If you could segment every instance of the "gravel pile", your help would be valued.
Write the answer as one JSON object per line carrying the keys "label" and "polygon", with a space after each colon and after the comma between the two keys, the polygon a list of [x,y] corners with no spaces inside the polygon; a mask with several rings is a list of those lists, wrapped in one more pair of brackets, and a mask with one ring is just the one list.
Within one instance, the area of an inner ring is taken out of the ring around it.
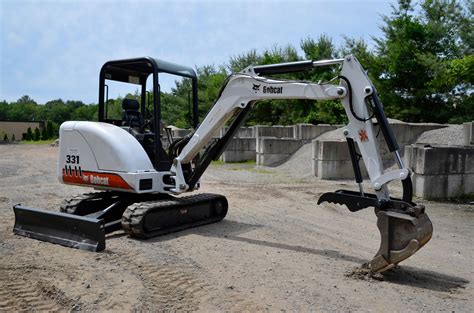
{"label": "gravel pile", "polygon": [[311,142],[304,145],[293,154],[286,162],[275,168],[276,170],[281,171],[287,173],[291,176],[294,176],[302,178],[312,176],[312,157],[313,159],[312,152],[313,147]]}
{"label": "gravel pile", "polygon": [[463,129],[463,125],[451,125],[451,126],[439,129],[428,131],[420,135],[416,142],[418,144],[443,145],[460,146],[464,145],[463,144],[463,135],[464,137]]}

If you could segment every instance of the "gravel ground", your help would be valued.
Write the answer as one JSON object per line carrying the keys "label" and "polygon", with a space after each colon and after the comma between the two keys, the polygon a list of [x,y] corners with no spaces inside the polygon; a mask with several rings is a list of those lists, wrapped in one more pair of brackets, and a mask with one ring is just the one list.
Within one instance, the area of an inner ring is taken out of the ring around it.
{"label": "gravel ground", "polygon": [[332,204],[315,205],[322,192],[353,187],[353,183],[346,181],[320,181],[313,177],[294,177],[281,170],[256,169],[247,164],[212,165],[202,179],[202,192],[221,193],[229,199],[230,209],[226,219],[221,222],[145,241],[129,238],[120,230],[108,236],[106,251],[99,253],[86,252],[12,235],[14,216],[11,208],[15,203],[57,210],[62,199],[90,190],[58,184],[55,175],[57,147],[0,144],[0,311],[67,310],[100,311],[198,311],[206,312],[307,311],[344,311],[425,312],[442,311],[471,312],[474,305],[473,235],[474,207],[467,205],[423,201],[434,225],[433,239],[420,251],[395,269],[373,280],[358,274],[364,269],[359,267],[372,257],[378,247],[379,239],[374,213],[370,209],[351,214],[346,208]]}

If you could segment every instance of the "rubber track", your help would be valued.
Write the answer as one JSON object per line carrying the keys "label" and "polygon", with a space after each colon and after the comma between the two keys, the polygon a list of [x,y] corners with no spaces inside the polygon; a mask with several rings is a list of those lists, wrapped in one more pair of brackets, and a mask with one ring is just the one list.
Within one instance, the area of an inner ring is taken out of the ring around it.
{"label": "rubber track", "polygon": [[[128,207],[123,214],[122,219],[122,226],[125,232],[131,236],[144,239],[158,236],[153,234],[147,234],[143,228],[143,219],[146,214],[152,210],[157,209],[163,209],[172,206],[180,206],[197,204],[203,202],[210,202],[213,200],[222,199],[226,200],[224,196],[215,194],[199,194],[191,196],[176,198],[169,200],[153,201],[149,201],[133,204]],[[194,227],[219,221],[223,219],[226,214],[221,217],[216,219],[204,220],[200,223],[198,222],[189,227],[181,228],[184,229]],[[160,233],[159,235],[171,232],[171,231],[168,232]]]}
{"label": "rubber track", "polygon": [[[65,199],[62,203],[60,207],[60,212],[72,214],[76,214],[77,209],[78,209],[83,202],[84,201],[90,200],[110,198],[113,194],[109,192],[104,191],[102,192],[94,192],[77,195],[76,195],[69,199]],[[98,208],[96,209],[98,210],[102,208],[102,207]]]}

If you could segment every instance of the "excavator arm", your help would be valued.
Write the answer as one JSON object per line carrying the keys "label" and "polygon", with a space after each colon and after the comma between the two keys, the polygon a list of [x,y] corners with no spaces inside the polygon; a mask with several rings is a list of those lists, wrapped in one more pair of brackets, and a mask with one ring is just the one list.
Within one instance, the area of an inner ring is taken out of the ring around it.
{"label": "excavator arm", "polygon": [[[317,204],[326,201],[345,205],[353,212],[369,207],[374,207],[378,218],[377,225],[381,234],[381,242],[379,250],[369,264],[372,272],[380,272],[390,268],[412,255],[431,239],[432,225],[422,206],[412,203],[412,185],[409,171],[404,165],[400,155],[400,150],[393,132],[385,115],[375,89],[359,62],[354,56],[347,56],[342,59],[319,61],[304,61],[262,66],[251,66],[229,77],[213,107],[199,126],[183,146],[180,152],[173,161],[171,172],[174,187],[170,191],[177,194],[194,190],[199,186],[199,180],[211,161],[219,157],[256,101],[271,99],[341,100],[349,121],[344,130],[347,141],[356,180],[359,185],[359,192],[344,190],[323,194]],[[276,79],[263,77],[265,75],[278,74],[310,70],[318,66],[342,65],[338,85]],[[386,171],[383,166],[374,124],[375,118],[386,143],[399,168],[395,170]],[[356,145],[359,151],[366,168],[374,194],[365,193],[362,187],[362,177],[356,150]],[[387,184],[398,180],[402,181],[403,191],[402,199],[391,198]],[[223,137],[210,145],[213,135],[232,118],[232,123]],[[204,154],[197,156],[206,145],[209,145]]]}

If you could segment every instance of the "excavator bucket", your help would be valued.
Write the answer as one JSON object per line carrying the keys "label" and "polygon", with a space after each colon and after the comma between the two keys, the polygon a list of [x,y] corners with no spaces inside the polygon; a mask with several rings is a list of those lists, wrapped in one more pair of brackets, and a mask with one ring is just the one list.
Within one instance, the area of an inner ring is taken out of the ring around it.
{"label": "excavator bucket", "polygon": [[387,270],[414,254],[431,239],[433,230],[432,224],[427,214],[423,205],[416,205],[413,203],[394,198],[382,201],[377,199],[376,195],[366,193],[362,195],[358,192],[347,190],[337,190],[339,191],[325,193],[319,198],[318,203],[329,202],[344,205],[352,212],[356,212],[369,207],[374,207],[377,218],[377,226],[381,235],[381,241],[379,250],[374,257],[369,263],[371,271],[375,273]]}
{"label": "excavator bucket", "polygon": [[15,223],[13,231],[15,234],[40,240],[54,243],[83,250],[94,251],[100,251],[105,249],[105,227],[103,219],[85,216],[81,216],[58,212],[34,208],[25,207],[20,205],[14,205]]}
{"label": "excavator bucket", "polygon": [[370,262],[370,268],[372,272],[382,272],[391,268],[400,262],[406,259],[415,253],[431,239],[433,230],[432,224],[428,216],[424,211],[424,207],[420,205],[413,207],[414,214],[411,215],[394,211],[386,211],[378,210],[377,214],[377,226],[381,235],[381,242],[380,247],[374,258]]}

